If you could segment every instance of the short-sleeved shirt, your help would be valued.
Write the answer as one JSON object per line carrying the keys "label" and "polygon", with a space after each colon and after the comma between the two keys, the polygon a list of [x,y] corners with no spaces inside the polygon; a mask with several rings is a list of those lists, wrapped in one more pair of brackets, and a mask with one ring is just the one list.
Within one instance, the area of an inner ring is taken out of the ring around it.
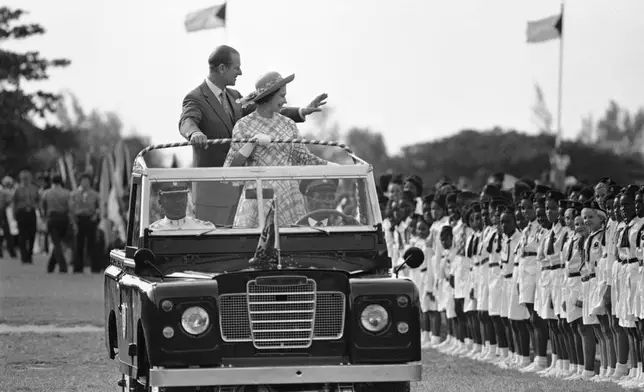
{"label": "short-sleeved shirt", "polygon": [[75,216],[84,216],[91,217],[95,215],[100,206],[100,198],[98,192],[92,189],[83,189],[79,187],[71,193],[71,207],[72,211]]}
{"label": "short-sleeved shirt", "polygon": [[61,187],[53,187],[46,190],[43,194],[43,205],[46,216],[49,216],[53,213],[57,213],[66,214],[69,212],[70,198],[70,191]]}
{"label": "short-sleeved shirt", "polygon": [[183,218],[178,220],[172,220],[165,217],[151,224],[149,227],[150,230],[180,230],[203,229],[208,229],[215,228],[215,226],[212,222],[204,221],[191,217],[187,216]]}
{"label": "short-sleeved shirt", "polygon": [[32,211],[36,210],[40,202],[40,195],[39,188],[32,184],[30,184],[25,186],[21,185],[15,190],[13,197],[13,205],[15,211],[22,211],[20,210]]}

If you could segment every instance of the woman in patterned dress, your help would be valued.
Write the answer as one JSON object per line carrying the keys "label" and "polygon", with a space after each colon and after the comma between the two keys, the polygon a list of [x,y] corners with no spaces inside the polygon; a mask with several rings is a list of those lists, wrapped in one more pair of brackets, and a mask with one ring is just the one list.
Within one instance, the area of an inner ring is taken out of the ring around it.
{"label": "woman in patterned dress", "polygon": [[[271,140],[276,139],[301,138],[300,133],[294,121],[280,114],[280,110],[286,103],[286,85],[294,79],[294,74],[284,78],[277,72],[270,72],[259,79],[254,92],[240,101],[243,106],[252,103],[257,104],[257,110],[237,121],[233,130],[233,137],[254,140],[246,144],[232,143],[223,166],[288,166],[333,164],[312,154],[304,144],[270,144]],[[277,204],[279,226],[288,226],[295,223],[307,213],[303,196],[299,190],[299,182],[295,180],[281,180],[279,181],[268,181],[270,187],[274,190]],[[259,226],[257,199],[245,199],[245,192],[242,192],[233,224],[233,227],[254,228]],[[270,206],[270,200],[264,200],[266,212]],[[254,187],[254,182],[249,182],[244,188],[249,186]]]}

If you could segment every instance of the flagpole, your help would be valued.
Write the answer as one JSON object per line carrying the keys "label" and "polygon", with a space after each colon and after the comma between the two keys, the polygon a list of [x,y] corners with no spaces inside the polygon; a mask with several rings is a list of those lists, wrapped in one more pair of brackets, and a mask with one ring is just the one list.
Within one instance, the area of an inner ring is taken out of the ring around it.
{"label": "flagpole", "polygon": [[276,195],[274,195],[273,204],[274,202],[274,216],[273,214],[275,233],[275,249],[277,253],[277,268],[282,270],[281,259],[280,240],[280,236],[279,229],[280,231],[279,223],[279,219],[278,203]]}
{"label": "flagpole", "polygon": [[564,49],[564,25],[563,21],[564,15],[564,4],[565,0],[561,0],[561,22],[560,20],[561,27],[559,53],[559,60],[558,83],[558,96],[557,119],[557,131],[555,147],[559,148],[561,143],[562,137],[562,113],[563,71]]}

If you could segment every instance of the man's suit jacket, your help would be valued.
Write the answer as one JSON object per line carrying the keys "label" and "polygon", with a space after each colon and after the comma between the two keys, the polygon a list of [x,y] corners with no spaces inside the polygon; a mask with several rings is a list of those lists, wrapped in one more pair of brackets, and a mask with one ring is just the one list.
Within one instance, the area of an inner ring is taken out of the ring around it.
{"label": "man's suit jacket", "polygon": [[[191,136],[183,125],[185,119],[191,119],[208,139],[231,138],[235,122],[256,110],[256,105],[250,105],[243,109],[237,101],[243,96],[236,90],[227,87],[227,95],[234,114],[234,122],[226,112],[219,100],[204,81],[184,98],[182,112],[179,124],[179,129],[182,136],[189,140]],[[207,149],[197,146],[193,146],[193,167],[222,167],[230,147],[229,143],[220,145],[210,145]],[[300,116],[298,108],[284,107],[280,113],[299,123],[305,120]]]}
{"label": "man's suit jacket", "polygon": [[[183,124],[186,119],[191,119],[205,135],[209,139],[231,138],[235,122],[244,116],[250,114],[256,109],[255,105],[250,105],[245,108],[235,101],[243,96],[234,89],[227,88],[227,96],[234,115],[234,122],[205,81],[184,97],[182,113],[179,123],[179,129],[182,136],[189,140],[190,136],[189,131]],[[215,182],[203,182],[193,184],[193,202],[196,209],[196,214],[199,219],[204,220],[220,225],[232,224],[241,191],[241,187]],[[193,167],[222,167],[230,147],[229,143],[218,145],[209,145],[207,149],[197,146],[193,146]],[[297,108],[283,108],[281,113],[297,122],[304,122]]]}

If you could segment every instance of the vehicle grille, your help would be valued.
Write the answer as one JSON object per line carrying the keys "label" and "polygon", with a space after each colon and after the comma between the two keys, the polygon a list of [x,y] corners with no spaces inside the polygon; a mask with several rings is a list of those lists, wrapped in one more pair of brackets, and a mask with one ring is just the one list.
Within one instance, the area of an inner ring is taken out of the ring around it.
{"label": "vehicle grille", "polygon": [[343,336],[345,316],[345,295],[341,292],[317,292],[315,281],[308,279],[302,285],[261,285],[254,281],[249,281],[246,294],[224,294],[220,296],[220,327],[223,340],[227,342],[243,342],[252,341],[257,349],[281,349],[308,348],[313,340],[327,340],[338,339]]}

